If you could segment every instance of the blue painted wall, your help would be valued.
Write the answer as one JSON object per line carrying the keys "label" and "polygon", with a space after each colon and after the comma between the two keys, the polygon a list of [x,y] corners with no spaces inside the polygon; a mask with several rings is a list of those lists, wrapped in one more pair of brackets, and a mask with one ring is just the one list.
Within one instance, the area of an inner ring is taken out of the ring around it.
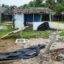
{"label": "blue painted wall", "polygon": [[[33,14],[25,14],[24,17],[24,21],[27,22],[33,22]],[[39,22],[40,20],[40,15],[38,14],[34,14],[34,22]]]}
{"label": "blue painted wall", "polygon": [[33,14],[25,14],[24,17],[24,21],[27,22],[33,22]]}
{"label": "blue painted wall", "polygon": [[38,14],[34,14],[34,22],[39,22],[40,20],[40,15]]}

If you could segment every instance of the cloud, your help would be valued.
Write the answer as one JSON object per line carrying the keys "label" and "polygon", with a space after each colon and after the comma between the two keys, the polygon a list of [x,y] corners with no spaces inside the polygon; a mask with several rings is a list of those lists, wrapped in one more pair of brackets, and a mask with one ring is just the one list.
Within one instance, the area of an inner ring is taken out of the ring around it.
{"label": "cloud", "polygon": [[0,2],[2,2],[0,4],[10,5],[8,6],[13,5],[14,5],[18,6],[29,3],[31,0],[1,0]]}

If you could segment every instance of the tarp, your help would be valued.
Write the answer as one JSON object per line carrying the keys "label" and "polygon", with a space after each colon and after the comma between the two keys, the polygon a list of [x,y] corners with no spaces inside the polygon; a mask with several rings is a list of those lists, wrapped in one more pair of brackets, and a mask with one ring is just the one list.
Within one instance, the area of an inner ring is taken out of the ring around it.
{"label": "tarp", "polygon": [[45,48],[45,45],[38,45],[36,46],[32,46],[28,48],[25,48],[17,50],[13,52],[0,52],[0,61],[6,60],[10,60],[23,59],[28,59],[32,58],[36,56],[38,56],[39,53],[41,49]]}

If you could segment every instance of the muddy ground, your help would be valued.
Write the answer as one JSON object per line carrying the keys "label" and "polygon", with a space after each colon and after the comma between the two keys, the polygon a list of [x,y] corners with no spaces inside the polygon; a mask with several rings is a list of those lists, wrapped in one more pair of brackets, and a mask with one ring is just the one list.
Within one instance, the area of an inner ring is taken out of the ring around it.
{"label": "muddy ground", "polygon": [[[13,60],[9,61],[0,61],[0,64],[64,64],[64,61],[55,61],[50,58],[47,59],[49,60],[45,60],[42,58],[41,57],[40,53],[38,56],[30,59],[25,60],[21,59],[19,60],[15,60],[11,61]],[[9,51],[7,52],[12,51],[13,51],[17,49],[22,48],[23,45],[20,43],[15,43],[15,40],[10,39],[6,39],[4,40],[0,40],[0,52],[2,52]],[[46,44],[46,46],[49,42],[49,40],[47,39],[40,38],[36,39],[33,38],[29,39],[28,43],[27,41],[26,44],[24,44],[24,47],[27,47],[33,45],[42,44]],[[54,45],[58,46],[56,44],[56,43]],[[62,43],[64,46],[63,42]],[[53,47],[54,47],[54,46],[53,45]],[[43,50],[42,49],[42,51],[43,51]]]}

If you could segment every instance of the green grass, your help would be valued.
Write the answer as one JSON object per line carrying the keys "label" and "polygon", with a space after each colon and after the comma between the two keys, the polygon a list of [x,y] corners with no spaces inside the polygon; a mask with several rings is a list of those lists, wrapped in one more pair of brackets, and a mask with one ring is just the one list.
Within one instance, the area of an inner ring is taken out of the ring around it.
{"label": "green grass", "polygon": [[8,33],[9,32],[13,31],[13,29],[11,27],[11,21],[2,21],[0,24],[0,25],[5,26],[9,27],[7,28],[9,29],[4,29],[0,30],[0,36],[2,36]]}
{"label": "green grass", "polygon": [[2,36],[14,30],[10,29],[3,29],[1,30],[0,31],[0,36]]}
{"label": "green grass", "polygon": [[64,32],[63,30],[60,34],[59,32],[60,36],[64,36]]}
{"label": "green grass", "polygon": [[[54,30],[51,30],[39,31],[27,30],[28,29],[21,31],[20,36],[24,38],[48,38],[49,36],[53,31]],[[10,28],[12,27],[8,25],[9,28],[5,30],[0,30],[0,36],[2,36],[14,30]],[[8,22],[4,22],[0,23],[0,25],[6,25],[11,23]],[[18,38],[19,36],[18,34],[18,37],[16,36],[14,35],[10,38],[15,39],[16,39],[16,37]]]}
{"label": "green grass", "polygon": [[54,30],[51,30],[39,31],[27,30],[25,30],[21,32],[21,36],[24,38],[41,38],[39,37],[44,38],[48,38],[49,36],[53,31]]}
{"label": "green grass", "polygon": [[[54,30],[51,30],[39,31],[27,30],[27,29],[22,31],[18,34],[14,35],[11,37],[9,38],[11,39],[15,39],[20,37],[20,36],[24,38],[29,38],[27,39],[32,38],[48,38],[49,36],[53,31]],[[8,29],[6,30],[0,30],[0,36],[2,36],[14,30],[12,29]],[[19,34],[20,34],[20,35],[19,36]],[[17,35],[18,35],[18,36],[17,37]]]}

